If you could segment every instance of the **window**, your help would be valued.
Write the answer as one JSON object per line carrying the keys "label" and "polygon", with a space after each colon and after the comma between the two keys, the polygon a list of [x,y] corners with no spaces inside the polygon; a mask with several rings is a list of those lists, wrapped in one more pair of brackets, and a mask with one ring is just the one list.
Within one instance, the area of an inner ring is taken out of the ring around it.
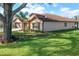
{"label": "window", "polygon": [[21,28],[21,24],[19,23],[15,23],[15,28]]}
{"label": "window", "polygon": [[64,26],[67,27],[67,23],[65,21]]}
{"label": "window", "polygon": [[33,27],[33,30],[37,30],[40,29],[40,23],[38,22],[34,23],[32,23]]}

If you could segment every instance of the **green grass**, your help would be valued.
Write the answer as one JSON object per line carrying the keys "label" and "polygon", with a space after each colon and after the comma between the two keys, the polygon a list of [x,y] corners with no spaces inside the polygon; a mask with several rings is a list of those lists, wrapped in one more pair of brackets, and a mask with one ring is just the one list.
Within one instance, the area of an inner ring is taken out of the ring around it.
{"label": "green grass", "polygon": [[79,30],[63,30],[65,31],[61,30],[63,31],[48,32],[43,33],[41,32],[33,32],[27,33],[13,32],[14,35],[19,38],[16,42],[5,44],[0,44],[0,55],[3,56],[79,56]]}

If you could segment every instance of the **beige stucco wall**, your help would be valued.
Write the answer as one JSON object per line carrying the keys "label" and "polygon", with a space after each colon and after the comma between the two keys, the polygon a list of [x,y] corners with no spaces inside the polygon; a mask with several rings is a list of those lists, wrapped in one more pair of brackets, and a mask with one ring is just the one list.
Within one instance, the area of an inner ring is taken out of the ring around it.
{"label": "beige stucco wall", "polygon": [[35,23],[40,22],[40,29],[38,30],[42,31],[42,24],[43,22],[37,18],[33,20],[30,25],[30,29],[34,30],[33,29],[32,27],[33,27],[32,23]]}
{"label": "beige stucco wall", "polygon": [[15,22],[21,22],[18,18]]}
{"label": "beige stucco wall", "polygon": [[67,27],[64,26],[64,22],[44,22],[44,31],[50,31],[57,30],[68,29],[72,29],[74,27],[71,27],[75,25],[74,24],[73,22],[67,22]]}
{"label": "beige stucco wall", "polygon": [[13,28],[15,25],[15,23],[20,23],[19,26],[20,24],[20,28],[24,28],[21,26],[23,26],[21,21],[18,19],[17,20],[16,19],[14,23],[13,21]]}

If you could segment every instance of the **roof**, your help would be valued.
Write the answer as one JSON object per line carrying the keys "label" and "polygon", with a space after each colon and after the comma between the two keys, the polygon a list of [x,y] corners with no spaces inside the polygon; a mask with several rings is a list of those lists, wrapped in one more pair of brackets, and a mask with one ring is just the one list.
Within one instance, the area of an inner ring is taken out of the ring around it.
{"label": "roof", "polygon": [[65,17],[56,15],[55,14],[51,14],[45,13],[47,14],[42,14],[32,13],[30,16],[29,20],[32,20],[36,17],[43,21],[52,21],[65,22],[79,22],[79,20],[77,20]]}
{"label": "roof", "polygon": [[18,19],[22,22],[27,22],[27,21],[23,19],[16,16],[14,16],[13,21],[14,22]]}
{"label": "roof", "polygon": [[23,22],[23,20],[19,18],[14,19],[13,22],[14,22],[18,19],[22,22]]}

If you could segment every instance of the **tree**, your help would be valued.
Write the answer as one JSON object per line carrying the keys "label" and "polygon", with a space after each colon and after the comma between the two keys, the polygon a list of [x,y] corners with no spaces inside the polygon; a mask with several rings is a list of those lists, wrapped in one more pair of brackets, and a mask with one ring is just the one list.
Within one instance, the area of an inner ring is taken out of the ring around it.
{"label": "tree", "polygon": [[23,4],[13,11],[12,9],[14,5],[14,2],[13,4],[11,3],[3,3],[2,6],[4,10],[4,15],[0,14],[0,20],[3,21],[4,26],[2,27],[4,27],[4,31],[3,42],[6,43],[4,42],[9,42],[13,41],[12,36],[12,22],[13,16],[23,8],[25,7],[27,3],[23,3]]}
{"label": "tree", "polygon": [[23,19],[28,20],[28,18],[26,17],[28,14],[28,12],[23,13],[23,12],[20,11],[17,15],[16,13],[16,16]]}

